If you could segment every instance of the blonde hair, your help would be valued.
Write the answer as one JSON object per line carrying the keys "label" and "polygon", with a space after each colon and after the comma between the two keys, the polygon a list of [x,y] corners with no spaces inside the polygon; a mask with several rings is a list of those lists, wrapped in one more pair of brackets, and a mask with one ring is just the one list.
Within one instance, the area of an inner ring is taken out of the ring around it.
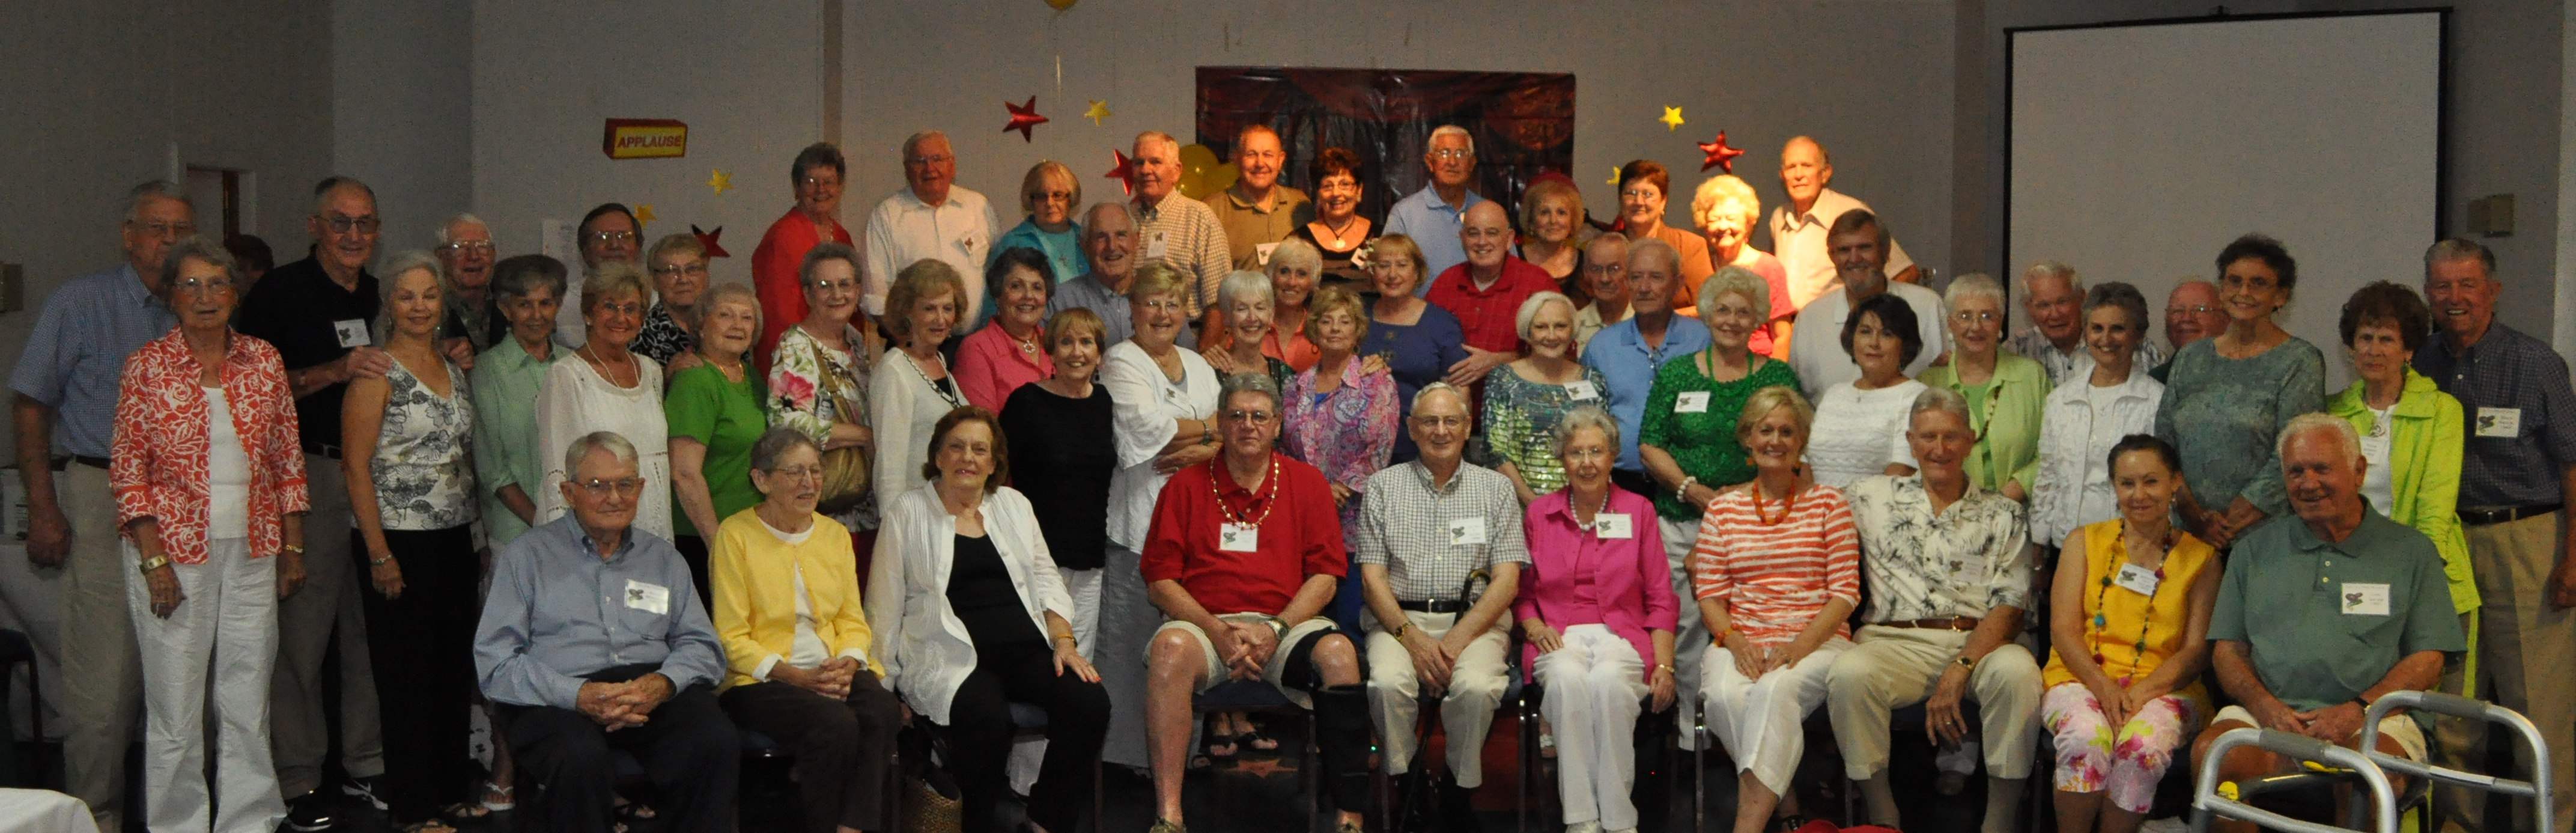
{"label": "blonde hair", "polygon": [[607,262],[599,265],[586,275],[580,293],[580,309],[585,313],[591,312],[602,302],[621,295],[632,294],[640,300],[651,297],[643,274],[634,264],[622,262]]}
{"label": "blonde hair", "polygon": [[1044,325],[1046,346],[1050,353],[1056,345],[1078,333],[1090,333],[1096,345],[1105,349],[1106,345],[1097,344],[1105,339],[1106,331],[1105,324],[1097,314],[1085,307],[1069,307],[1051,315]]}
{"label": "blonde hair", "polygon": [[889,290],[886,302],[885,326],[890,335],[898,339],[909,339],[909,315],[915,304],[936,291],[944,289],[955,299],[958,314],[963,315],[970,305],[962,279],[954,268],[944,261],[926,257],[901,270]]}
{"label": "blonde hair", "polygon": [[1158,295],[1176,295],[1186,301],[1193,283],[1191,278],[1166,263],[1158,262],[1139,266],[1131,280],[1126,296],[1131,302]]}
{"label": "blonde hair", "polygon": [[1081,206],[1082,190],[1078,179],[1066,164],[1052,160],[1043,160],[1035,165],[1025,174],[1019,193],[1020,206],[1025,214],[1034,214],[1038,192],[1042,189],[1048,176],[1060,176],[1070,185],[1071,199],[1068,206],[1068,216],[1072,215],[1072,209]]}
{"label": "blonde hair", "polygon": [[1711,178],[1701,183],[1695,191],[1691,206],[1693,224],[1705,231],[1707,226],[1705,219],[1712,209],[1722,202],[1736,202],[1744,205],[1747,216],[1759,221],[1760,200],[1753,188],[1738,177],[1727,174]]}
{"label": "blonde hair", "polygon": [[[714,284],[701,298],[694,313],[698,323],[703,321],[719,304],[738,303],[747,307],[751,312],[755,346],[758,333],[762,332],[764,318],[757,292],[747,284],[727,282]],[[706,345],[705,338],[694,339],[702,349]]]}
{"label": "blonde hair", "polygon": [[1310,298],[1308,305],[1309,313],[1300,331],[1320,348],[1322,341],[1319,326],[1320,319],[1327,312],[1339,310],[1349,313],[1355,324],[1354,346],[1364,341],[1370,321],[1365,305],[1357,294],[1342,286],[1328,285],[1316,290]]}
{"label": "blonde hair", "polygon": [[1389,255],[1400,254],[1408,258],[1415,276],[1416,288],[1423,282],[1433,277],[1424,273],[1427,267],[1420,246],[1406,234],[1395,233],[1381,236],[1370,244],[1372,265],[1383,262]]}
{"label": "blonde hair", "polygon": [[[1551,178],[1534,183],[1527,188],[1522,196],[1519,219],[1522,231],[1535,235],[1536,213],[1545,200],[1561,200],[1570,204],[1572,211],[1572,227],[1575,233],[1579,233],[1583,227],[1586,210],[1580,191],[1565,181]],[[1569,240],[1575,235],[1570,233]]]}
{"label": "blonde hair", "polygon": [[1791,385],[1772,385],[1757,390],[1749,396],[1735,423],[1734,437],[1740,445],[1747,441],[1755,424],[1774,411],[1784,407],[1791,410],[1798,425],[1802,446],[1813,421],[1814,409],[1807,399]]}

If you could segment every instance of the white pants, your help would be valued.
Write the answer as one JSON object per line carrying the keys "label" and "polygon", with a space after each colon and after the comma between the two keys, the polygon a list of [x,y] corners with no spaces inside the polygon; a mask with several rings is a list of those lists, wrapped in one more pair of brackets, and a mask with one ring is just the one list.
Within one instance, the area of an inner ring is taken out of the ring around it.
{"label": "white pants", "polygon": [[1804,750],[1803,720],[1826,700],[1828,673],[1836,658],[1853,645],[1839,635],[1828,640],[1793,666],[1768,672],[1758,679],[1748,679],[1737,670],[1730,650],[1713,645],[1703,652],[1701,689],[1706,699],[1705,715],[1708,726],[1736,763],[1739,771],[1750,772],[1776,795],[1785,794]]}
{"label": "white pants", "polygon": [[1087,661],[1096,662],[1096,644],[1100,616],[1103,569],[1060,569],[1059,572],[1071,598],[1074,613],[1070,623],[1079,651]]}
{"label": "white pants", "polygon": [[[286,816],[272,761],[269,731],[270,677],[277,654],[277,595],[274,557],[250,559],[245,538],[210,540],[204,564],[172,564],[184,599],[167,619],[153,615],[148,581],[127,581],[129,606],[138,639],[144,682],[144,788],[147,824],[152,833],[271,833]],[[204,707],[211,690],[216,722],[214,759],[215,803],[221,814],[211,820],[205,762],[207,757]],[[140,560],[130,542],[121,547],[129,565]]]}
{"label": "white pants", "polygon": [[[1457,786],[1473,789],[1482,785],[1481,753],[1506,686],[1505,655],[1510,645],[1507,627],[1501,619],[1469,643],[1453,664],[1449,685],[1441,700],[1441,724],[1447,737],[1446,761]],[[1372,718],[1383,741],[1383,767],[1390,776],[1407,773],[1415,753],[1420,688],[1410,654],[1393,634],[1383,629],[1372,616],[1367,619],[1368,682],[1366,691]],[[1405,612],[1414,627],[1434,639],[1444,637],[1454,624],[1458,614]]]}
{"label": "white pants", "polygon": [[1709,645],[1710,636],[1702,626],[1702,618],[1691,576],[1692,555],[1701,526],[1699,518],[1681,522],[1658,518],[1670,570],[1670,580],[1678,604],[1674,654],[1676,695],[1674,712],[1681,748],[1697,750],[1697,711],[1699,707],[1704,652],[1702,648]]}
{"label": "white pants", "polygon": [[[1891,741],[1890,714],[1896,709],[1926,701],[1946,668],[1958,657],[1969,636],[1967,632],[1868,625],[1857,633],[1856,645],[1834,661],[1828,675],[1828,711],[1849,779],[1866,780],[1885,768]],[[1990,778],[2020,779],[2030,776],[2040,734],[2039,705],[2043,692],[2040,669],[2025,646],[2008,642],[1979,659],[1971,671],[1964,699],[1979,703],[1982,724],[1976,734],[1984,746],[1983,758]]]}
{"label": "white pants", "polygon": [[1631,741],[1648,687],[1644,681],[1645,662],[1631,643],[1598,624],[1569,626],[1561,635],[1562,648],[1537,657],[1534,671],[1543,688],[1542,715],[1552,724],[1558,751],[1560,797],[1566,825],[1595,822],[1609,831],[1636,828],[1640,816],[1629,798],[1635,775],[1635,751]]}

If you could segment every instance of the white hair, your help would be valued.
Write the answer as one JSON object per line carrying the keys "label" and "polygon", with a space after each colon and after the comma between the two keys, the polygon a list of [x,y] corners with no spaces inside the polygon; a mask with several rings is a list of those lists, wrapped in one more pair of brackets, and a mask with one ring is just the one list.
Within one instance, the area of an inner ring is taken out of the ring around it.
{"label": "white hair", "polygon": [[1536,314],[1548,303],[1560,303],[1567,306],[1570,314],[1575,311],[1574,304],[1568,296],[1554,291],[1543,291],[1531,294],[1520,306],[1516,314],[1516,332],[1524,342],[1530,339]]}
{"label": "white hair", "polygon": [[438,242],[443,245],[455,242],[453,232],[461,224],[484,228],[489,234],[489,226],[485,221],[471,213],[461,212],[452,216],[440,226],[437,235]]}
{"label": "white hair", "polygon": [[401,277],[413,271],[426,271],[431,275],[443,301],[450,291],[451,287],[441,262],[424,250],[406,250],[390,254],[380,272],[380,293],[387,297],[379,305],[379,312],[371,323],[375,344],[383,345],[391,335],[395,310],[389,299]]}
{"label": "white hair", "polygon": [[130,221],[139,216],[144,206],[152,199],[172,199],[189,206],[193,210],[193,202],[181,186],[166,180],[152,180],[135,185],[127,194],[124,217]]}
{"label": "white hair", "polygon": [[1418,389],[1414,397],[1414,410],[1418,412],[1425,397],[1435,393],[1441,393],[1453,397],[1461,409],[1462,413],[1472,427],[1473,413],[1473,402],[1465,390],[1443,381],[1435,381]]}
{"label": "white hair", "polygon": [[943,132],[936,130],[928,130],[910,135],[901,145],[901,156],[906,160],[910,159],[919,145],[933,138],[948,140]]}
{"label": "white hair", "polygon": [[1710,314],[1718,297],[1730,293],[1742,294],[1752,303],[1755,313],[1766,323],[1770,317],[1770,299],[1768,282],[1758,274],[1740,265],[1730,264],[1719,269],[1703,282],[1693,300],[1702,316]]}
{"label": "white hair", "polygon": [[2353,425],[2344,418],[2324,412],[2310,412],[2292,418],[2276,439],[2276,454],[2286,458],[2286,448],[2293,437],[2317,431],[2333,431],[2336,435],[2347,463],[2363,458],[2359,436]]}
{"label": "white hair", "polygon": [[613,431],[598,431],[576,438],[567,448],[563,462],[566,481],[572,481],[579,464],[592,450],[606,450],[620,463],[634,465],[639,461],[636,447],[628,439]]}
{"label": "white hair", "polygon": [[1466,144],[1466,149],[1471,156],[1475,151],[1474,142],[1471,133],[1463,127],[1456,125],[1443,125],[1434,129],[1426,142],[1426,148],[1435,144],[1440,137],[1453,135],[1461,138]]}
{"label": "white hair", "polygon": [[1217,295],[1218,302],[1221,307],[1227,307],[1237,300],[1274,300],[1272,282],[1268,276],[1260,272],[1248,270],[1237,270],[1227,274],[1220,282]]}
{"label": "white hair", "polygon": [[2051,260],[2044,260],[2033,264],[2022,272],[2018,288],[2027,299],[2033,293],[2032,284],[2037,278],[2063,278],[2077,295],[2082,295],[2086,289],[2077,272],[2073,267],[2062,262]]}
{"label": "white hair", "polygon": [[1915,398],[1908,411],[1908,426],[1912,424],[1913,417],[1921,413],[1933,411],[1942,411],[1954,414],[1965,424],[1970,420],[1968,403],[1962,395],[1946,387],[1929,386]]}
{"label": "white hair", "polygon": [[1944,291],[1943,299],[1945,308],[1956,309],[1961,301],[1970,298],[1982,298],[1993,301],[2000,310],[2005,304],[2005,294],[2000,282],[1991,276],[1983,273],[1968,273],[1954,278]]}

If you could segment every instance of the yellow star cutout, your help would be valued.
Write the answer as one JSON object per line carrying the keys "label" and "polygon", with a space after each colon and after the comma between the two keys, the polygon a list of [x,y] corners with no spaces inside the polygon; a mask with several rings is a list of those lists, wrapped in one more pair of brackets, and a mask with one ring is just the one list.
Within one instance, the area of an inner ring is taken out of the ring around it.
{"label": "yellow star cutout", "polygon": [[1663,108],[1663,114],[1659,120],[1667,125],[1669,131],[1675,130],[1685,122],[1681,114],[1681,108],[1676,106],[1668,106]]}
{"label": "yellow star cutout", "polygon": [[1088,109],[1081,116],[1090,119],[1096,126],[1100,124],[1102,120],[1113,115],[1106,105],[1105,100],[1090,100]]}
{"label": "yellow star cutout", "polygon": [[1620,182],[1621,168],[1614,165],[1612,176],[1607,180],[1607,184],[1618,186]]}
{"label": "yellow star cutout", "polygon": [[640,223],[649,223],[655,221],[657,217],[651,204],[640,204],[635,205],[635,219]]}
{"label": "yellow star cutout", "polygon": [[707,184],[719,195],[733,187],[730,181],[730,175],[718,169],[712,169],[711,177]]}

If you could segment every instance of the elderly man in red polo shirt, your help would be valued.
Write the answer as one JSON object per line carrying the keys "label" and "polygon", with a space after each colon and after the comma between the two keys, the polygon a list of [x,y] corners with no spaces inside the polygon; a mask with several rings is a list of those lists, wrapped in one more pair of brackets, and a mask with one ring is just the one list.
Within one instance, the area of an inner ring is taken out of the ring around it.
{"label": "elderly man in red polo shirt", "polygon": [[1273,451],[1280,419],[1279,392],[1268,376],[1258,373],[1229,376],[1223,383],[1217,417],[1224,445],[1218,458],[1177,471],[1161,491],[1140,557],[1150,599],[1168,618],[1150,641],[1146,720],[1159,813],[1150,833],[1182,833],[1181,790],[1192,720],[1191,695],[1228,679],[1262,679],[1316,713],[1325,780],[1337,809],[1336,833],[1358,833],[1367,799],[1369,722],[1356,649],[1320,612],[1330,602],[1346,569],[1346,553],[1328,482],[1316,468]]}
{"label": "elderly man in red polo shirt", "polygon": [[1488,202],[1469,207],[1462,218],[1460,239],[1468,259],[1436,276],[1424,299],[1451,313],[1460,323],[1468,356],[1450,368],[1446,381],[1461,388],[1479,384],[1490,370],[1518,358],[1522,346],[1518,337],[1517,314],[1522,301],[1535,293],[1560,289],[1546,271],[1510,254],[1512,235],[1508,215],[1499,203]]}

